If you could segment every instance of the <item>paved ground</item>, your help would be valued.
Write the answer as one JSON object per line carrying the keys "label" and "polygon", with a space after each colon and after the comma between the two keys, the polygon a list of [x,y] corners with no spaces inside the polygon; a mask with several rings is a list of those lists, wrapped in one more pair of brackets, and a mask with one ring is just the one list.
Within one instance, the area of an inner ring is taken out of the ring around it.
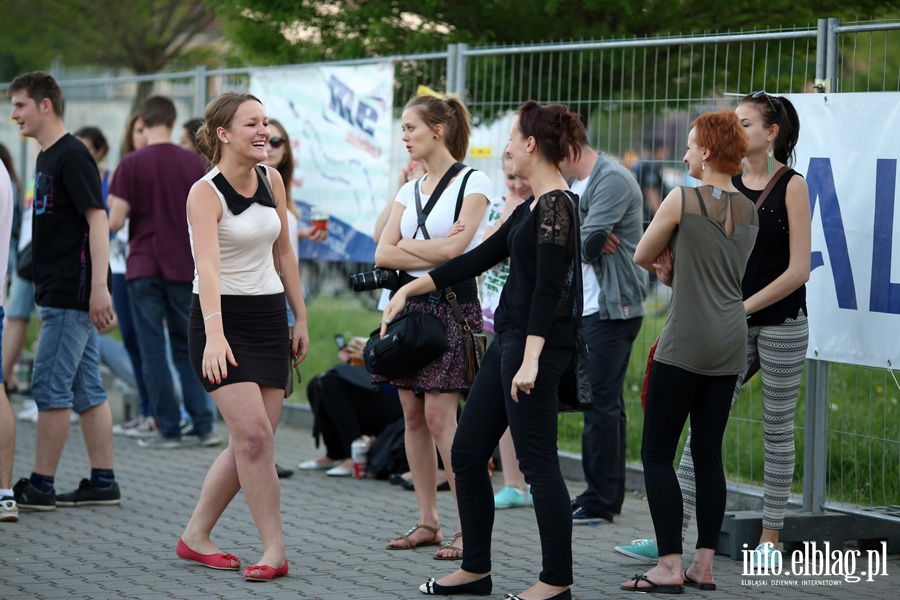
{"label": "paved ground", "polygon": [[[63,509],[48,513],[22,513],[18,523],[0,523],[0,599],[36,598],[97,599],[138,598],[284,598],[361,599],[419,598],[418,585],[431,576],[439,577],[455,568],[453,563],[432,561],[433,550],[385,551],[387,540],[412,526],[416,508],[414,494],[382,481],[326,478],[323,473],[297,473],[282,483],[282,509],[291,575],[271,583],[246,583],[238,573],[212,570],[180,561],[174,552],[178,537],[194,505],[203,476],[218,451],[214,449],[168,451],[139,449],[131,439],[115,438],[116,471],[124,496],[121,507]],[[646,501],[630,496],[614,525],[574,528],[575,580],[574,597],[582,600],[632,595],[617,589],[620,581],[648,567],[612,551],[613,546],[644,534],[651,529]],[[719,592],[686,591],[688,595],[724,598],[749,598],[764,594],[786,598],[896,598],[900,593],[900,556],[888,559],[887,574],[871,582],[848,583],[839,577],[741,577],[741,564],[720,556],[716,561]],[[540,562],[539,542],[532,508],[499,511],[494,529],[494,597],[522,590],[536,579]],[[239,495],[216,529],[218,545],[250,562],[262,552],[244,500]],[[57,477],[57,490],[70,491],[89,473],[80,428],[73,426]],[[287,467],[317,455],[308,429],[289,424],[277,432],[276,460]],[[34,452],[35,425],[18,422],[15,480],[29,474]],[[442,521],[449,526],[455,522],[451,495],[439,494]],[[579,492],[581,484],[570,482],[570,494]],[[867,569],[861,560],[854,572]]]}

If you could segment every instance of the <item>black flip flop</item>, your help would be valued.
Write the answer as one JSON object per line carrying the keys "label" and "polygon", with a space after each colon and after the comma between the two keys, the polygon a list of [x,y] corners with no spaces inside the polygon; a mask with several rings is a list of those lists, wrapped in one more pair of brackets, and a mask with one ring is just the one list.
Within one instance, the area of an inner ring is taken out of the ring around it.
{"label": "black flip flop", "polygon": [[[644,575],[640,574],[636,574],[631,580],[633,584],[632,588],[624,585],[619,587],[622,591],[628,591],[652,593],[675,594],[680,594],[684,593],[684,585],[658,585]],[[638,587],[638,583],[643,581],[649,584],[647,587]]]}
{"label": "black flip flop", "polygon": [[704,583],[695,581],[690,578],[687,573],[687,569],[684,569],[684,585],[697,588],[698,590],[705,591],[714,591],[718,588],[715,583]]}

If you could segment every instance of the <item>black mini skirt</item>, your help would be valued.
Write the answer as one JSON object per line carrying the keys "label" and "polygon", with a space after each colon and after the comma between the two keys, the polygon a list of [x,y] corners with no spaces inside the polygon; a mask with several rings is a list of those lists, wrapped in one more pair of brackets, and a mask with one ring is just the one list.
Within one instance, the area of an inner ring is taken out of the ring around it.
{"label": "black mini skirt", "polygon": [[270,295],[250,296],[221,295],[221,306],[224,335],[239,366],[227,365],[227,377],[219,384],[212,383],[202,375],[202,360],[206,342],[205,328],[198,294],[193,295],[190,312],[188,348],[191,366],[208,393],[226,385],[243,382],[252,382],[260,385],[284,389],[289,375],[291,349],[284,292]]}

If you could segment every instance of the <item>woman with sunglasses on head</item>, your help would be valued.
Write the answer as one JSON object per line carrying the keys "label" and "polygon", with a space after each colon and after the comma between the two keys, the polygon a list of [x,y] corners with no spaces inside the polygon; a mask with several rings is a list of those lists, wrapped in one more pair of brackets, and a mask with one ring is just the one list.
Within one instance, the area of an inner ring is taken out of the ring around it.
{"label": "woman with sunglasses on head", "polygon": [[499,229],[479,246],[399,289],[383,313],[382,335],[410,298],[474,277],[509,257],[510,269],[494,319],[496,336],[485,354],[471,390],[452,445],[452,458],[466,549],[460,569],[440,579],[431,579],[419,587],[421,592],[432,595],[491,594],[491,542],[494,514],[493,490],[486,465],[505,430],[509,427],[521,470],[530,486],[541,540],[542,568],[538,582],[517,595],[506,596],[514,600],[570,600],[572,581],[572,524],[569,494],[560,470],[557,445],[559,383],[575,362],[576,315],[580,315],[582,306],[577,249],[578,230],[576,201],[558,170],[561,161],[578,156],[588,139],[577,115],[561,104],[542,105],[530,100],[520,108],[511,128],[507,153],[512,157],[514,174],[529,181],[534,195],[515,208]]}
{"label": "woman with sunglasses on head", "polygon": [[[663,283],[672,285],[673,293],[667,317],[650,367],[641,451],[648,502],[660,549],[657,566],[619,586],[624,591],[682,593],[686,583],[714,589],[712,565],[725,508],[726,491],[721,449],[733,390],[746,365],[747,324],[741,292],[741,279],[756,238],[758,220],[753,204],[732,184],[732,176],[739,171],[748,146],[747,135],[733,110],[701,114],[692,124],[684,160],[692,177],[700,180],[700,187],[680,187],[668,193],[636,248],[634,263],[657,273]],[[692,439],[693,468],[696,474],[698,537],[694,562],[684,571],[682,567],[682,536],[683,509],[680,490],[673,463],[680,437],[688,417],[696,435]]]}
{"label": "woman with sunglasses on head", "polygon": [[[732,405],[736,402],[745,379],[752,378],[751,365],[759,361],[763,397],[764,439],[764,505],[763,530],[753,557],[753,565],[768,563],[771,568],[778,556],[772,550],[777,548],[792,484],[795,461],[793,422],[808,342],[808,327],[804,285],[810,275],[811,221],[808,188],[801,175],[788,168],[777,180],[758,210],[759,233],[744,274],[742,288],[748,327],[747,348],[747,372],[742,374],[734,390]],[[772,96],[763,91],[749,94],[740,100],[736,113],[749,138],[745,172],[731,178],[735,188],[756,203],[779,170],[793,163],[800,125],[796,110],[788,98]],[[677,474],[681,486],[684,505],[683,538],[686,534],[696,502],[693,461],[689,436]],[[616,551],[638,559],[658,559],[656,543],[650,539],[638,539],[629,546],[617,546]]]}
{"label": "woman with sunglasses on head", "polygon": [[[267,158],[266,143],[271,135],[262,103],[253,95],[225,92],[206,106],[205,123],[197,132],[198,146],[214,168],[193,186],[187,200],[187,218],[195,264],[194,294],[190,316],[189,352],[193,368],[221,412],[230,432],[229,446],[215,459],[203,483],[200,497],[178,545],[177,556],[215,569],[236,570],[241,566],[239,558],[222,552],[209,537],[220,517],[238,492],[242,491],[263,543],[263,555],[242,574],[246,580],[265,581],[288,574],[280,511],[280,487],[274,463],[274,434],[280,418],[291,360],[296,367],[306,356],[309,342],[305,304],[287,230],[285,189],[278,171],[258,165]],[[286,299],[297,318],[290,341],[287,333]]]}
{"label": "woman with sunglasses on head", "polygon": [[[402,138],[411,160],[422,161],[427,175],[403,185],[395,198],[387,224],[379,239],[374,259],[379,267],[399,270],[402,284],[428,274],[429,270],[477,245],[486,220],[491,184],[483,173],[464,167],[453,176],[451,170],[467,153],[471,122],[469,112],[459,99],[420,94],[408,100],[401,117]],[[390,381],[398,388],[405,421],[405,446],[419,509],[415,526],[388,544],[388,550],[407,550],[422,546],[440,545],[444,539],[437,509],[437,448],[441,455],[451,488],[455,496],[455,480],[451,470],[450,450],[457,424],[457,415],[461,393],[468,392],[470,385],[466,380],[463,331],[446,294],[442,292],[434,301],[427,295],[410,298],[405,310],[433,314],[441,320],[446,331],[449,347],[444,353],[413,375]],[[482,318],[475,279],[474,275],[453,288],[461,314],[476,333],[482,332]],[[454,536],[435,553],[438,560],[460,560],[463,556],[463,540],[458,527]],[[417,194],[423,207],[433,204],[426,221],[427,237],[418,225]],[[436,188],[446,174],[451,176],[442,192]],[[459,232],[447,237],[452,230]]]}

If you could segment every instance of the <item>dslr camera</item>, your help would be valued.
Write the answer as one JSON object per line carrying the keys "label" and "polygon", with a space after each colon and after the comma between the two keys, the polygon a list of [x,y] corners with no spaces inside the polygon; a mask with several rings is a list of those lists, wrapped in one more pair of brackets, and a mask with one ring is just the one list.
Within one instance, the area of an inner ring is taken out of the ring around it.
{"label": "dslr camera", "polygon": [[399,289],[400,285],[398,271],[376,267],[373,271],[359,273],[350,275],[350,283],[351,287],[354,292],[361,292],[384,288],[391,290]]}

